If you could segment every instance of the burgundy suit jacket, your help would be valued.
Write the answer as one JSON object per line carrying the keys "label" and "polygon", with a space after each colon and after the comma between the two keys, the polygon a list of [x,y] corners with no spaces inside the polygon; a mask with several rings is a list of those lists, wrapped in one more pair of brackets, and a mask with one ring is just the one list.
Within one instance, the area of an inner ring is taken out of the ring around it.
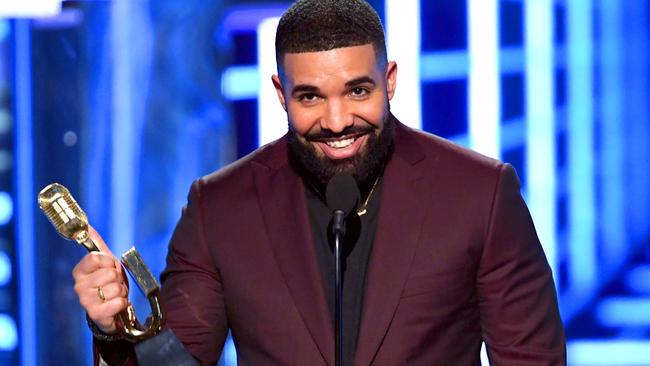
{"label": "burgundy suit jacket", "polygon": [[[565,341],[552,276],[527,209],[519,193],[519,182],[512,167],[398,123],[395,133],[394,151],[384,173],[378,225],[369,265],[355,365],[478,365],[481,342],[486,341],[491,365],[565,365]],[[286,138],[282,138],[225,168],[195,182],[171,242],[163,282],[163,299],[167,312],[168,324],[200,363],[215,365],[230,328],[241,365],[334,365],[334,330],[320,277],[301,179],[288,163]]]}

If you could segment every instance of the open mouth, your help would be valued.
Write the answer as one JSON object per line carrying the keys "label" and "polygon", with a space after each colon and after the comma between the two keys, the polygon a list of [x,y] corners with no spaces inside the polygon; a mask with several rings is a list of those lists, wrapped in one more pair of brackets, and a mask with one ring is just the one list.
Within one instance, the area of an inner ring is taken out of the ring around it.
{"label": "open mouth", "polygon": [[350,158],[356,155],[365,142],[368,136],[368,133],[356,133],[358,134],[349,135],[337,138],[324,139],[320,140],[315,140],[314,142],[327,157],[334,160]]}
{"label": "open mouth", "polygon": [[364,134],[355,134],[357,135],[348,136],[344,138],[340,139],[336,139],[324,140],[323,142],[329,146],[330,147],[338,149],[342,149],[348,147],[354,143],[359,137],[363,135]]}

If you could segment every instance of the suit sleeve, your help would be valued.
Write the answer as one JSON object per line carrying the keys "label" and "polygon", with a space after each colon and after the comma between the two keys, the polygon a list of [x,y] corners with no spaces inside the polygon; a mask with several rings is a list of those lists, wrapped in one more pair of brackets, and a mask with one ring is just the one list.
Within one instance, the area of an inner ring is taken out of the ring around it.
{"label": "suit sleeve", "polygon": [[[161,276],[162,286],[162,304],[166,321],[165,328],[171,328],[191,354],[202,364],[215,365],[219,359],[227,333],[227,325],[221,279],[209,252],[204,231],[201,201],[201,181],[197,180],[191,188],[186,205],[172,237],[167,257],[167,265]],[[136,366],[137,362],[132,342],[122,341],[101,341],[93,339],[94,366],[102,365],[100,358],[107,365]]]}
{"label": "suit sleeve", "polygon": [[227,334],[228,325],[225,310],[223,288],[221,278],[208,246],[210,245],[206,238],[204,222],[205,214],[201,193],[202,180],[196,180],[190,191],[187,204],[173,234],[169,248],[166,267],[161,276],[162,286],[162,301],[166,311],[166,327],[172,329],[192,355],[199,360],[201,364],[216,364],[220,356]]}
{"label": "suit sleeve", "polygon": [[486,240],[479,267],[477,284],[482,331],[491,365],[566,365],[565,335],[559,313],[553,277],[535,230],[530,214],[519,192],[519,182],[513,168],[506,164],[501,166],[497,185],[494,194]]}

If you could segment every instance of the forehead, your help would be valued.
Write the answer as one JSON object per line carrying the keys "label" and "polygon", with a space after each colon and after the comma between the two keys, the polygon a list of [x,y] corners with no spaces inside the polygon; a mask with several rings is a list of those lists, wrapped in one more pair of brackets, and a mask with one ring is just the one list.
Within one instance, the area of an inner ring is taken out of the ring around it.
{"label": "forehead", "polygon": [[284,56],[283,69],[283,75],[287,82],[294,84],[316,84],[328,81],[340,80],[348,80],[364,76],[369,76],[380,77],[380,71],[377,64],[374,48],[370,43],[365,45],[339,48],[325,51],[297,53],[289,53]]}

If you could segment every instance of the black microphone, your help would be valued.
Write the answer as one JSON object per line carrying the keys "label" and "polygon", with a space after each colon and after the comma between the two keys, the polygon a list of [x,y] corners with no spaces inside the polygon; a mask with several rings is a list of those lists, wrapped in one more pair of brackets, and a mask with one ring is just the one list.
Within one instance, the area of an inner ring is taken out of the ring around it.
{"label": "black microphone", "polygon": [[350,212],[355,209],[360,199],[360,193],[355,180],[350,174],[338,174],[331,178],[326,187],[326,199],[327,205],[334,214],[334,219],[332,227],[335,234],[338,232],[343,236],[345,232],[345,219]]}
{"label": "black microphone", "polygon": [[351,211],[355,209],[360,199],[360,194],[355,179],[349,174],[337,174],[328,182],[326,190],[326,199],[328,207],[333,211],[333,218],[332,229],[334,233],[335,273],[335,366],[343,366],[343,344],[342,331],[343,327],[342,288],[342,239],[345,234],[345,219]]}

